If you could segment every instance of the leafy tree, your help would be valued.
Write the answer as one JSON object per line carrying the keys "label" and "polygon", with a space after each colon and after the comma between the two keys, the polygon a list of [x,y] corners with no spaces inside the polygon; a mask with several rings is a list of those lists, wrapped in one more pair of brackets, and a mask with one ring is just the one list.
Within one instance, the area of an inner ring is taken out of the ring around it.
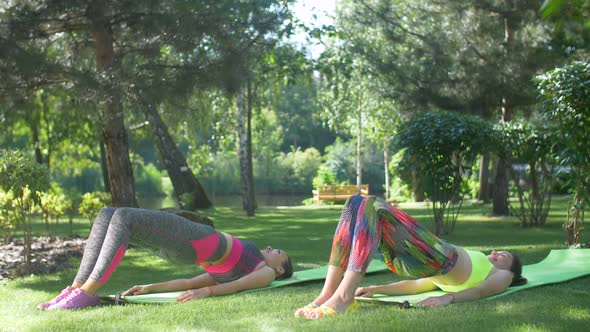
{"label": "leafy tree", "polygon": [[551,191],[554,181],[555,162],[551,152],[551,146],[554,139],[545,129],[525,122],[520,121],[496,125],[495,133],[501,143],[497,145],[498,152],[512,164],[511,176],[518,200],[518,209],[510,203],[511,212],[519,218],[522,227],[543,226],[547,219],[551,202]]}
{"label": "leafy tree", "polygon": [[553,30],[555,46],[564,48],[569,52],[576,52],[576,49],[586,50],[586,57],[589,45],[590,47],[590,2],[582,0],[545,0],[540,9],[545,20],[554,23]]}
{"label": "leafy tree", "polygon": [[65,212],[67,204],[65,196],[57,190],[50,190],[46,192],[40,192],[36,194],[39,196],[39,209],[41,210],[47,233],[50,234],[52,233],[50,229],[50,222],[53,217],[54,222],[56,227],[59,223],[59,219]]}
{"label": "leafy tree", "polygon": [[12,234],[13,229],[15,228],[15,224],[13,214],[13,207],[12,205],[13,201],[12,192],[5,192],[2,190],[0,190],[0,225],[2,233],[2,239],[4,244],[8,244],[11,240]]}
{"label": "leafy tree", "polygon": [[[509,121],[517,114],[529,115],[532,111],[534,103],[534,87],[529,80],[540,71],[562,61],[568,56],[562,49],[551,47],[547,24],[540,19],[537,1],[522,1],[474,0],[457,2],[449,1],[357,0],[342,2],[337,23],[346,28],[347,49],[367,62],[369,72],[387,88],[382,90],[383,96],[394,99],[401,113],[438,110],[438,109],[480,115],[485,119]],[[499,160],[497,170],[494,209],[496,214],[508,214],[508,166],[505,161]]]}
{"label": "leafy tree", "polygon": [[437,235],[450,233],[454,228],[463,200],[462,193],[465,174],[470,170],[478,154],[486,149],[492,136],[491,126],[479,118],[460,115],[456,113],[444,112],[429,112],[421,114],[410,120],[402,122],[398,130],[397,145],[398,150],[404,149],[411,156],[417,170],[424,175],[422,183],[426,194],[432,202],[432,212],[435,225],[435,231]]}
{"label": "leafy tree", "polygon": [[27,273],[30,270],[31,262],[32,226],[31,215],[39,203],[39,193],[49,189],[49,173],[46,167],[37,163],[21,152],[15,151],[2,150],[0,153],[0,189],[10,193],[13,198],[13,206],[15,210],[15,218],[22,226],[24,234],[25,244],[23,253],[25,260],[25,267]]}
{"label": "leafy tree", "polygon": [[101,111],[102,131],[108,163],[108,174],[114,205],[135,206],[132,169],[128,154],[127,130],[124,122],[131,105],[151,105],[156,108],[163,99],[183,98],[198,87],[214,85],[233,88],[241,82],[244,50],[262,40],[283,22],[284,5],[289,1],[197,1],[171,0],[165,1],[91,1],[87,0],[64,2],[19,0],[3,6],[1,14],[5,23],[0,31],[0,48],[4,51],[0,67],[4,77],[9,77],[6,90],[29,90],[33,87],[52,85],[72,87],[79,99],[94,102]]}
{"label": "leafy tree", "polygon": [[573,198],[567,219],[564,224],[568,246],[574,246],[579,245],[579,237],[583,228],[584,204],[588,204],[590,192],[590,139],[590,62],[574,62],[573,64],[551,70],[535,79],[542,113],[545,118],[554,129],[557,140],[553,146],[561,167],[571,167],[571,186],[573,194]]}

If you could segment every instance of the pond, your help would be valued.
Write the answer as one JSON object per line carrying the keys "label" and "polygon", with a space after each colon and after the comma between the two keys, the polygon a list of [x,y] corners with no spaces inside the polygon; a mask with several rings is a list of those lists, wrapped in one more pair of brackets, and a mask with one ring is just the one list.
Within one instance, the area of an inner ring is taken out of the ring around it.
{"label": "pond", "polygon": [[[259,194],[255,196],[259,207],[274,206],[297,206],[302,205],[302,201],[305,199],[311,198],[311,195],[277,195]],[[177,207],[178,205],[176,199],[171,196],[164,196],[162,197],[142,197],[138,198],[138,202],[141,208],[158,209],[168,207]],[[241,207],[242,200],[240,195],[219,195],[210,197],[210,198],[215,206],[234,207]]]}

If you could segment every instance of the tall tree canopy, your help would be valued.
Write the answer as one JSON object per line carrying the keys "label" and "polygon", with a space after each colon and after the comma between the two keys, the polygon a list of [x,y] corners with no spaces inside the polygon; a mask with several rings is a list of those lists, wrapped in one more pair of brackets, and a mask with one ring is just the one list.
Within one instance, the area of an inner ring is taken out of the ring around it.
{"label": "tall tree canopy", "polygon": [[107,147],[109,176],[114,205],[135,205],[132,173],[128,155],[127,131],[125,127],[125,113],[134,105],[147,105],[189,95],[195,88],[214,85],[232,89],[239,84],[242,75],[243,61],[242,53],[277,30],[288,16],[289,0],[247,1],[228,0],[224,1],[189,1],[185,0],[149,1],[38,1],[17,0],[1,5],[0,48],[0,69],[5,80],[0,83],[0,88],[7,96],[18,92],[28,96],[41,86],[60,85],[77,98],[97,104],[101,111],[103,136]]}

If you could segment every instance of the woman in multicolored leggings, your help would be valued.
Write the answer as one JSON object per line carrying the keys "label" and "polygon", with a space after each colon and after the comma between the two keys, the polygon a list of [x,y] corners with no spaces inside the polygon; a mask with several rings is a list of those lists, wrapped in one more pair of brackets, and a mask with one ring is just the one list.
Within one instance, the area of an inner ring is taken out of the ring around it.
{"label": "woman in multicolored leggings", "polygon": [[[447,305],[453,302],[472,300],[500,293],[512,284],[527,282],[521,276],[522,266],[519,257],[504,251],[493,252],[489,255],[464,249],[441,240],[405,213],[374,197],[351,196],[346,202],[334,237],[327,276],[323,289],[312,303],[295,311],[295,316],[314,319],[337,315],[357,308],[358,304],[354,299],[355,295],[370,297],[377,293],[391,295],[415,294],[439,289],[450,292],[442,296],[428,298],[418,304],[425,306]],[[418,279],[400,281],[392,284],[357,288],[372,258],[378,251],[391,270],[399,275]]]}
{"label": "woman in multicolored leggings", "polygon": [[209,226],[193,222],[174,214],[153,210],[130,208],[104,208],[97,216],[86,244],[79,270],[72,284],[52,300],[38,305],[40,309],[74,309],[99,305],[99,298],[96,294],[100,287],[106,283],[121,261],[130,243],[139,247],[153,251],[160,257],[180,264],[201,265],[207,273],[189,279],[182,279],[133,287],[122,295],[136,295],[154,292],[187,291],[178,296],[177,301],[181,302],[213,296],[229,294],[244,290],[265,287],[274,280],[289,278],[292,274],[291,260],[284,251],[270,247],[260,250],[252,242],[240,240],[228,234],[217,231]]}

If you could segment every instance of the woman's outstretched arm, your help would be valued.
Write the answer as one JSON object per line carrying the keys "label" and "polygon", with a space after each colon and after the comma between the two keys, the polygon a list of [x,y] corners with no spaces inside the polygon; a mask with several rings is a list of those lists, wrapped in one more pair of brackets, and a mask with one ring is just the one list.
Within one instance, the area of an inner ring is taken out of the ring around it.
{"label": "woman's outstretched arm", "polygon": [[384,285],[380,285],[364,287],[359,287],[355,293],[356,296],[371,297],[376,294],[391,295],[405,295],[416,294],[434,290],[438,287],[428,278],[420,278],[422,279],[410,280],[405,280]]}
{"label": "woman's outstretched arm", "polygon": [[481,283],[475,287],[470,288],[454,293],[449,293],[441,296],[431,297],[418,303],[418,305],[425,306],[441,306],[450,304],[454,302],[471,301],[498,294],[507,289],[512,281],[513,273],[507,270],[498,270]]}
{"label": "woman's outstretched arm", "polygon": [[177,279],[164,282],[145,285],[140,285],[134,286],[122,294],[123,296],[134,295],[138,295],[150,293],[163,292],[182,291],[192,289],[196,289],[208,286],[216,285],[217,283],[207,272],[190,279]]}
{"label": "woman's outstretched arm", "polygon": [[191,289],[180,295],[177,299],[178,302],[182,302],[209,297],[231,294],[250,289],[260,288],[268,286],[275,278],[275,272],[271,267],[265,266],[237,280],[225,283],[220,283],[213,286],[196,289]]}

